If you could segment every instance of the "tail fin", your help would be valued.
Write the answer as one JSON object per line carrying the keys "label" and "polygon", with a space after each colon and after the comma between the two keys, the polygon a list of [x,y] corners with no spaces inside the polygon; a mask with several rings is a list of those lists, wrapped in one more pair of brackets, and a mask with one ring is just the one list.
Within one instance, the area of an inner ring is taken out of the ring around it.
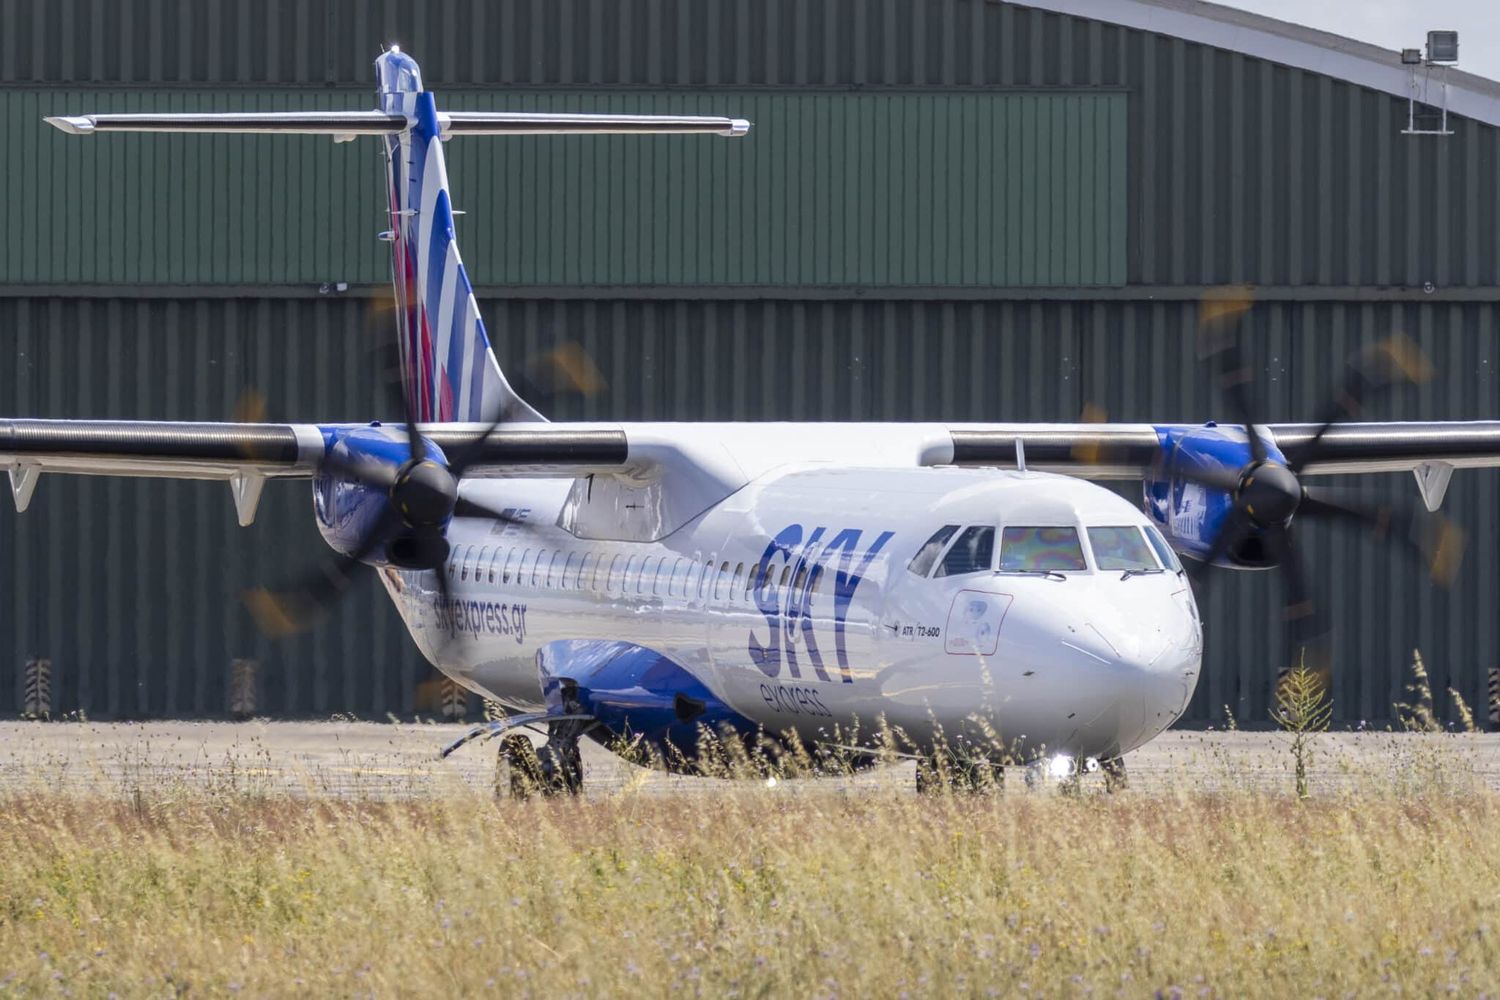
{"label": "tail fin", "polygon": [[379,108],[365,111],[86,114],[44,119],[69,135],[91,135],[103,132],[157,132],[326,135],[343,142],[362,135],[383,135],[387,152],[394,284],[398,308],[404,389],[412,418],[424,422],[453,421],[479,422],[540,421],[545,419],[519,397],[505,379],[494,356],[456,242],[442,143],[446,135],[703,134],[738,137],[748,134],[751,123],[741,119],[701,116],[612,115],[484,112],[438,114],[432,93],[424,90],[417,62],[394,47],[376,59]]}
{"label": "tail fin", "polygon": [[506,380],[493,353],[457,245],[440,125],[432,92],[423,90],[419,66],[395,47],[376,59],[380,112],[406,117],[411,127],[385,137],[391,221],[392,272],[397,304],[404,388],[410,413],[419,421],[537,421],[545,419],[517,395]]}

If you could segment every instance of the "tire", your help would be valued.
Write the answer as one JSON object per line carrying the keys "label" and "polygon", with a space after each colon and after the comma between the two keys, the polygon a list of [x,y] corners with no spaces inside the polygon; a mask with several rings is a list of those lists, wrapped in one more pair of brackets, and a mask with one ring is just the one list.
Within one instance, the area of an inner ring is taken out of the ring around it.
{"label": "tire", "polygon": [[536,750],[529,738],[519,733],[503,737],[500,742],[496,783],[496,797],[504,797],[507,793],[510,798],[523,800],[544,791],[546,782],[544,772]]}

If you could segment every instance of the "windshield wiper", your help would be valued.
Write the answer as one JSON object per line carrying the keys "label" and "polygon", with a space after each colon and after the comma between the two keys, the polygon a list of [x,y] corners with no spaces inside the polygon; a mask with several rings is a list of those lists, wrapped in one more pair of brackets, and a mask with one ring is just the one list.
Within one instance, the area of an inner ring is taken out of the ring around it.
{"label": "windshield wiper", "polygon": [[1067,580],[1066,575],[1060,571],[1047,569],[1010,569],[996,571],[1002,573],[1010,573],[1020,575],[1030,575],[1050,579],[1055,579],[1063,581]]}
{"label": "windshield wiper", "polygon": [[1123,580],[1127,580],[1134,576],[1138,576],[1160,574],[1166,572],[1161,568],[1132,568],[1124,571],[1119,579]]}

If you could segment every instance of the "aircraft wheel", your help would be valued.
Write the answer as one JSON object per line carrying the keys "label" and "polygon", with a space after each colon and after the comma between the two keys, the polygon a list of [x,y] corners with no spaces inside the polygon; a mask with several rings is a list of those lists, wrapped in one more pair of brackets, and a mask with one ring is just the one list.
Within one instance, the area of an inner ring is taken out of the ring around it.
{"label": "aircraft wheel", "polygon": [[529,738],[518,733],[503,737],[500,742],[496,783],[496,796],[502,797],[508,793],[510,798],[525,799],[545,789],[545,777],[542,765],[536,750]]}
{"label": "aircraft wheel", "polygon": [[583,777],[580,742],[576,739],[562,741],[550,740],[540,749],[538,755],[544,776],[544,794],[561,794],[576,795],[581,794]]}
{"label": "aircraft wheel", "polygon": [[1105,778],[1105,787],[1107,792],[1112,794],[1123,790],[1129,786],[1125,764],[1122,758],[1111,758],[1100,762]]}
{"label": "aircraft wheel", "polygon": [[1001,790],[1004,783],[1004,769],[985,758],[956,759],[945,753],[918,758],[916,773],[916,787],[919,795],[941,794],[945,791],[970,794]]}

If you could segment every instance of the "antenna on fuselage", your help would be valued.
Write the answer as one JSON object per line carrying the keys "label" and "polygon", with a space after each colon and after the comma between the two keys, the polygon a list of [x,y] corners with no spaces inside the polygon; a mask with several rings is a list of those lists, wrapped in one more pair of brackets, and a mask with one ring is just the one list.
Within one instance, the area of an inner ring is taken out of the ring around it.
{"label": "antenna on fuselage", "polygon": [[1024,441],[1018,437],[1015,440],[1016,463],[1017,471],[1023,473],[1027,471],[1025,455]]}

